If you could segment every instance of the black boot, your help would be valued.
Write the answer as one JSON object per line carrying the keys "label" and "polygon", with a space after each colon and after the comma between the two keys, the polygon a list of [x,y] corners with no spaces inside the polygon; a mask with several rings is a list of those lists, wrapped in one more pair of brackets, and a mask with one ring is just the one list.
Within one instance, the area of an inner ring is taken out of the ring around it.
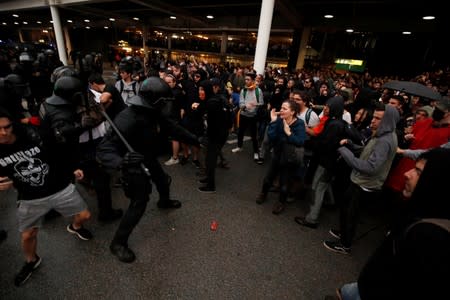
{"label": "black boot", "polygon": [[157,207],[161,209],[178,208],[180,208],[182,204],[181,203],[180,201],[176,200],[159,200],[157,203]]}
{"label": "black boot", "polygon": [[127,246],[120,244],[112,242],[110,246],[110,251],[121,261],[126,263],[130,263],[134,261],[136,257],[135,256],[134,252]]}

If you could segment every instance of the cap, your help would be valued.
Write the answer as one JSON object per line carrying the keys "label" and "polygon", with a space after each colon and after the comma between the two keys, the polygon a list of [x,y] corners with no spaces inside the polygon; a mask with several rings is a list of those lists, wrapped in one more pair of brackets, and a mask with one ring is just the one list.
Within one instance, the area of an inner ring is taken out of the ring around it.
{"label": "cap", "polygon": [[416,110],[419,111],[423,111],[428,115],[426,116],[431,117],[433,112],[433,108],[431,106],[427,105],[420,107]]}
{"label": "cap", "polygon": [[436,108],[444,112],[446,112],[450,111],[450,98],[448,97],[443,97],[442,99],[435,104]]}

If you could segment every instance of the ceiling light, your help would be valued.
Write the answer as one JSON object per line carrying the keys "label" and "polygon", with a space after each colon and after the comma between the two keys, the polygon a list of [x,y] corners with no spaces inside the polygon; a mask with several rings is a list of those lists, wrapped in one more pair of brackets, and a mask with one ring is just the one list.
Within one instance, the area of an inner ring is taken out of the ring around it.
{"label": "ceiling light", "polygon": [[108,26],[104,26],[104,29],[109,29],[109,27]]}
{"label": "ceiling light", "polygon": [[52,21],[48,21],[53,24],[53,21],[51,20]]}
{"label": "ceiling light", "polygon": [[16,18],[18,18],[20,16],[16,14],[11,15]]}
{"label": "ceiling light", "polygon": [[346,32],[350,33],[354,32],[354,30],[350,28],[345,30],[347,31]]}
{"label": "ceiling light", "polygon": [[138,17],[134,17],[133,20],[139,21],[139,18]]}
{"label": "ceiling light", "polygon": [[28,24],[28,22],[24,21],[23,20],[23,24],[26,25]]}
{"label": "ceiling light", "polygon": [[20,24],[18,22],[14,22],[15,26],[16,25]]}
{"label": "ceiling light", "polygon": [[114,22],[115,20],[115,18],[109,18],[109,21]]}
{"label": "ceiling light", "polygon": [[214,16],[210,15],[207,15],[206,18],[210,19],[214,19]]}
{"label": "ceiling light", "polygon": [[403,31],[402,34],[406,35],[410,35],[412,33],[409,31]]}
{"label": "ceiling light", "polygon": [[71,20],[67,20],[68,23],[73,23],[73,21]]}
{"label": "ceiling light", "polygon": [[46,29],[42,30],[43,33],[48,33],[48,30],[44,30]]}
{"label": "ceiling light", "polygon": [[37,24],[42,24],[42,22],[40,21],[36,21]]}
{"label": "ceiling light", "polygon": [[87,29],[90,29],[90,27],[88,26],[84,27]]}
{"label": "ceiling light", "polygon": [[421,19],[426,20],[434,20],[435,18],[435,16],[425,16]]}
{"label": "ceiling light", "polygon": [[89,23],[91,21],[89,19],[85,19],[84,22]]}
{"label": "ceiling light", "polygon": [[171,19],[175,20],[176,18],[176,16],[170,16],[170,20]]}
{"label": "ceiling light", "polygon": [[328,15],[324,15],[324,18],[330,19],[335,17],[334,16],[330,14],[326,14]]}
{"label": "ceiling light", "polygon": [[7,25],[7,23],[6,22],[2,22],[2,25]]}

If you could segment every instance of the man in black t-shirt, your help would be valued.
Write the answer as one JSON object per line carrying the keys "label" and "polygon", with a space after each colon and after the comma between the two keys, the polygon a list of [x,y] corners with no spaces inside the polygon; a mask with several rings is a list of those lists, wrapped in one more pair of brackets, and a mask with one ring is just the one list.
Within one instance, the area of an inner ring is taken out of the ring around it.
{"label": "man in black t-shirt", "polygon": [[66,163],[68,157],[75,153],[61,153],[57,156],[48,151],[47,145],[43,144],[37,133],[29,125],[14,124],[11,115],[6,111],[0,108],[0,191],[7,190],[14,187],[18,192],[18,202],[17,213],[19,228],[21,235],[22,248],[26,258],[26,263],[15,278],[15,285],[20,286],[30,277],[32,273],[41,264],[41,259],[37,254],[37,238],[38,230],[41,225],[44,215],[53,209],[67,217],[73,216],[73,221],[67,225],[67,231],[77,236],[84,241],[92,238],[92,234],[82,226],[91,216],[86,204],[72,182],[75,179],[79,180],[83,178],[83,171],[79,169],[73,169],[70,164]]}

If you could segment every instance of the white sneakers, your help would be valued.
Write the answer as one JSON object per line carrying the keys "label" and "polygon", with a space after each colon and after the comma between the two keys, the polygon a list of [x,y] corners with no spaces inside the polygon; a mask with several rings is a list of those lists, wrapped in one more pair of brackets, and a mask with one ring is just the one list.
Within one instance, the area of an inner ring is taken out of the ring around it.
{"label": "white sneakers", "polygon": [[254,161],[258,161],[259,159],[259,154],[258,153],[254,153]]}
{"label": "white sneakers", "polygon": [[237,147],[235,148],[234,148],[230,151],[232,151],[232,153],[242,152],[243,150],[243,148],[241,147]]}
{"label": "white sneakers", "polygon": [[172,156],[169,160],[164,163],[167,167],[168,166],[174,165],[179,163],[179,159],[177,158],[173,158]]}

